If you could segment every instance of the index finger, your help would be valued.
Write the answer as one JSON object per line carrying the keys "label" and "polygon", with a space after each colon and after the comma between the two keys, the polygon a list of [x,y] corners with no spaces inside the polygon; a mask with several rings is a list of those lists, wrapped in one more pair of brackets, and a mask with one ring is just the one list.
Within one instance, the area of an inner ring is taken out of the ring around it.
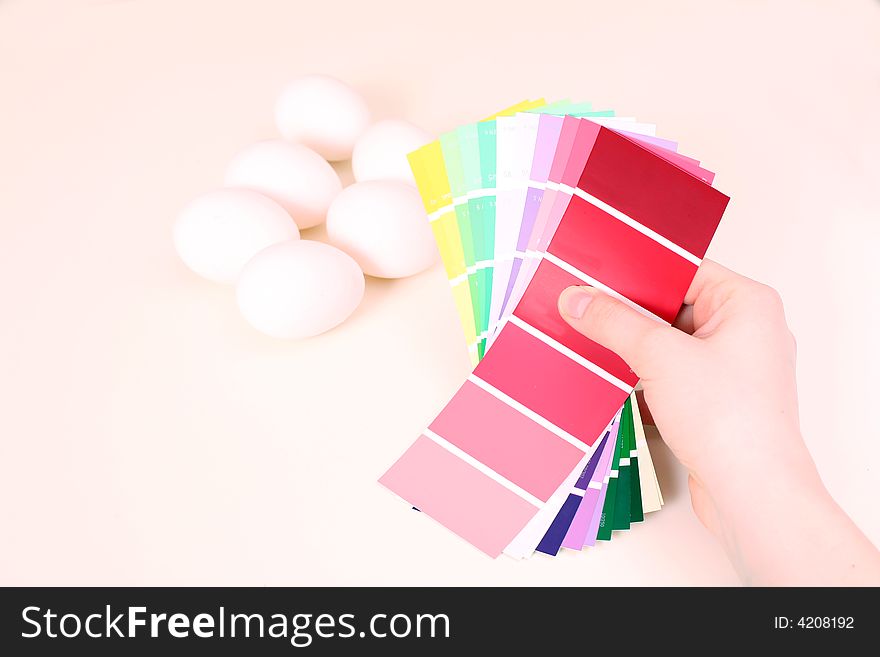
{"label": "index finger", "polygon": [[747,278],[709,259],[704,259],[698,269],[685,296],[684,305],[693,305],[699,297],[711,288],[719,285],[730,284],[735,285],[740,282],[750,281]]}

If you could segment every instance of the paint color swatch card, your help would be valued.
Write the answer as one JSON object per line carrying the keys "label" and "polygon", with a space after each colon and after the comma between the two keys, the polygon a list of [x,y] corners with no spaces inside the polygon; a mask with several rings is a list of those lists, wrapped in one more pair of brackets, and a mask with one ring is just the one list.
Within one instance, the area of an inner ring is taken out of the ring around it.
{"label": "paint color swatch card", "polygon": [[569,285],[591,285],[659,322],[672,323],[729,200],[712,187],[713,175],[696,160],[676,153],[677,143],[656,136],[653,126],[592,109],[582,103],[521,103],[481,122],[457,128],[409,156],[450,283],[474,370],[427,428],[379,480],[384,486],[488,555],[526,558],[536,551],[553,556],[561,549],[582,549],[634,525],[663,504],[634,394],[637,376],[620,357],[574,331],[557,313],[557,296]]}
{"label": "paint color swatch card", "polygon": [[[575,104],[561,102],[528,111],[533,113],[540,112],[544,116],[536,117],[518,113],[517,118],[523,120],[514,133],[518,133],[518,141],[528,143],[526,149],[510,147],[510,135],[505,139],[502,132],[500,153],[492,156],[492,161],[502,163],[498,170],[498,177],[519,175],[523,180],[537,168],[540,157],[542,142],[547,141],[546,127],[555,123],[561,128],[562,116],[577,117],[590,116],[594,121],[627,129],[621,132],[644,141],[650,146],[673,150],[677,147],[676,143],[655,136],[654,126],[649,124],[636,124],[634,118],[620,117],[613,118],[615,112],[608,110],[595,111],[587,103]],[[520,234],[516,254],[503,303],[507,304],[516,278],[522,249],[521,242],[533,225],[527,221],[527,214],[523,213],[523,221],[516,227],[516,218],[519,214],[514,205],[513,221],[506,222],[502,219],[510,213],[500,212],[499,244],[503,243],[504,225],[508,223],[514,227],[506,230],[509,235],[511,230]],[[496,262],[502,275],[495,275],[490,278],[489,287],[492,288],[492,278],[502,279],[507,267],[503,266],[510,263],[498,256]],[[569,518],[561,511],[554,521],[553,528],[558,531]],[[516,123],[509,118],[507,114],[502,114],[498,119],[498,123],[513,128],[517,128]],[[548,169],[554,153],[545,147],[542,154],[546,162],[543,168]],[[499,297],[494,294],[505,288],[502,283],[494,286],[493,293],[493,308],[497,303]],[[527,191],[537,195],[543,192],[544,188],[539,182],[539,190],[530,189]],[[544,137],[538,132],[536,118],[545,129]],[[485,348],[481,337],[480,350],[477,357],[482,358]],[[641,508],[641,500],[637,496],[632,502],[637,508]],[[534,154],[530,165],[528,155],[532,148],[532,142],[534,142]],[[560,129],[555,129],[554,142],[559,135]],[[516,190],[517,185],[507,185],[507,189]],[[534,198],[529,193],[526,204]],[[566,509],[571,506],[572,500],[568,500]],[[500,253],[504,251],[496,246],[496,252]],[[546,182],[547,174],[545,173],[542,180]],[[493,323],[497,325],[497,314]],[[480,128],[486,124],[481,122]],[[571,151],[567,148],[566,155]],[[512,162],[511,155],[515,158]],[[485,310],[483,316],[485,322]]]}

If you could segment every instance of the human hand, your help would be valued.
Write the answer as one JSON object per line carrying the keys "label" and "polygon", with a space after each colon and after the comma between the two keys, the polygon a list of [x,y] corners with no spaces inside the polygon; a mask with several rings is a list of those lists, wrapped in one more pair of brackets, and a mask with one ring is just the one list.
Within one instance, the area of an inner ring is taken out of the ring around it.
{"label": "human hand", "polygon": [[[702,523],[720,538],[744,581],[765,583],[798,582],[798,574],[815,577],[817,572],[779,570],[780,552],[790,561],[800,546],[790,543],[793,536],[810,541],[833,530],[831,526],[818,527],[819,520],[855,533],[865,576],[880,582],[880,560],[876,551],[827,494],[802,438],[799,427],[795,370],[796,345],[785,319],[781,298],[772,288],[739,275],[711,261],[703,262],[685,298],[685,303],[672,327],[656,322],[611,297],[589,287],[568,287],[559,298],[559,312],[571,326],[587,337],[619,354],[641,379],[645,401],[665,442],[689,472],[689,487],[694,509]],[[808,526],[791,527],[783,516],[796,515],[803,506]],[[827,547],[839,553],[840,546]]]}

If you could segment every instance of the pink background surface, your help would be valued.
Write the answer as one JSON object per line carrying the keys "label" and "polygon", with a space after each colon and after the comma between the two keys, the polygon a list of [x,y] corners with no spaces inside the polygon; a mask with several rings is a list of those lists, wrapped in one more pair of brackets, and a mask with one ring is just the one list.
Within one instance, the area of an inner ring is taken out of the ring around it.
{"label": "pink background surface", "polygon": [[[282,84],[298,74],[319,71],[339,76],[363,90],[377,117],[405,117],[438,133],[529,96],[583,98],[651,122],[718,173],[717,185],[733,199],[710,256],[780,288],[799,347],[801,414],[807,440],[830,490],[876,543],[880,540],[876,495],[878,457],[874,378],[880,367],[877,246],[880,242],[876,182],[880,177],[880,9],[876,2],[558,2],[554,31],[537,29],[529,12],[505,11],[506,3],[451,0],[435,12],[410,2],[353,3],[345,12],[332,3],[189,0],[6,0],[0,3],[0,300],[0,584],[731,584],[737,581],[723,554],[691,513],[684,474],[657,440],[651,443],[668,505],[637,528],[589,551],[518,563],[504,557],[495,562],[388,494],[376,481],[443,406],[467,374],[468,361],[442,267],[394,283],[369,280],[363,306],[341,328],[307,342],[278,342],[250,330],[235,309],[233,290],[197,279],[177,260],[171,245],[171,222],[187,199],[219,185],[228,159],[244,145],[275,134],[271,108]],[[455,34],[470,47],[431,46],[431,36]]]}

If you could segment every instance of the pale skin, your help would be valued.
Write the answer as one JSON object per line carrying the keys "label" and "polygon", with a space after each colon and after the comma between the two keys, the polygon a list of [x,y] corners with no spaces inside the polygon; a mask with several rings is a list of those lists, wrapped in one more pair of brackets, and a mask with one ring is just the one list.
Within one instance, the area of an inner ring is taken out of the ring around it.
{"label": "pale skin", "polygon": [[702,262],[673,327],[665,326],[590,287],[569,287],[559,297],[559,312],[579,332],[620,355],[641,379],[647,408],[664,440],[689,473],[689,487],[693,508],[700,521],[718,538],[745,585],[880,585],[880,553],[826,491],[801,435],[795,374],[796,344],[786,322],[781,299],[774,289],[735,273],[711,261]]}

